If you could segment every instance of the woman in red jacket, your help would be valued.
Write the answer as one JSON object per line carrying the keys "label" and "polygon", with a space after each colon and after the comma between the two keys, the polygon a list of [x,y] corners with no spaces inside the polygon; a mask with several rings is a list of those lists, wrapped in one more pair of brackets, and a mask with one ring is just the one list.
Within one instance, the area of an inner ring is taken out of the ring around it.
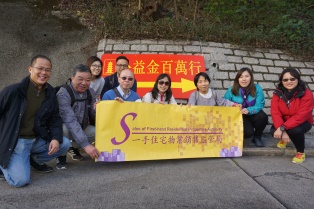
{"label": "woman in red jacket", "polygon": [[305,155],[304,151],[305,147],[305,138],[304,134],[312,128],[313,120],[312,112],[314,104],[313,95],[311,91],[307,89],[304,82],[300,78],[299,72],[293,68],[288,68],[283,70],[280,76],[277,88],[274,92],[271,102],[271,114],[273,122],[273,125],[270,131],[273,137],[280,140],[277,146],[282,149],[285,148],[287,143],[291,140],[296,148],[297,152],[296,156],[292,160],[293,163],[302,163],[305,159]]}

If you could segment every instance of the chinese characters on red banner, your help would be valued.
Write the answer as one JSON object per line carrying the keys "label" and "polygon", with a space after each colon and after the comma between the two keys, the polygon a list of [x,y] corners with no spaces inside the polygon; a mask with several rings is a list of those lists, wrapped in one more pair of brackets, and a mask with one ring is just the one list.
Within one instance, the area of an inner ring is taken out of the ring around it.
{"label": "chinese characters on red banner", "polygon": [[[129,69],[133,70],[136,79],[138,84],[138,93],[141,97],[146,93],[152,89],[154,83],[157,76],[162,73],[166,73],[169,74],[172,80],[172,86],[173,94],[175,98],[187,99],[192,91],[196,89],[193,82],[194,77],[197,73],[205,71],[204,57],[195,55],[184,55],[162,54],[122,54],[129,59]],[[117,54],[104,54],[102,57],[103,65],[103,71],[102,76],[105,77],[115,73],[115,59],[121,55]]]}

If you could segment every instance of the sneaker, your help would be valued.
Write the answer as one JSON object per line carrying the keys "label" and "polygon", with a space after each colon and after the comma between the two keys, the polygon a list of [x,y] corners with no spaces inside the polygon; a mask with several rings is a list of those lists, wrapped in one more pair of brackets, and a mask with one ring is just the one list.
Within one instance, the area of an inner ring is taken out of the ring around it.
{"label": "sneaker", "polygon": [[56,158],[57,164],[56,163],[56,168],[60,170],[64,170],[67,169],[66,165],[67,167],[66,159],[66,155],[64,156],[60,156]]}
{"label": "sneaker", "polygon": [[286,148],[287,142],[285,142],[282,140],[281,140],[277,143],[277,147],[281,149],[282,149]]}
{"label": "sneaker", "polygon": [[305,160],[305,153],[297,152],[296,156],[292,159],[292,162],[298,164],[300,164],[304,162]]}
{"label": "sneaker", "polygon": [[41,173],[45,173],[52,172],[53,170],[53,168],[45,164],[46,163],[42,164],[42,165],[36,162],[31,158],[33,157],[30,157],[30,164],[34,169],[36,171]]}
{"label": "sneaker", "polygon": [[72,158],[74,160],[82,160],[83,158],[84,157],[80,154],[79,149],[72,147],[71,146],[68,152],[68,153]]}

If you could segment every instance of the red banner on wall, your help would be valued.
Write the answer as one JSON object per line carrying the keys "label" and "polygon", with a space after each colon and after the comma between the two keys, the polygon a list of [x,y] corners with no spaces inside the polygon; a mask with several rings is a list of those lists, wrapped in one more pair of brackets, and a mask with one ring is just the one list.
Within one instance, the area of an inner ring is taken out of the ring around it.
{"label": "red banner on wall", "polygon": [[166,73],[170,75],[172,81],[171,86],[172,91],[175,98],[182,99],[188,99],[192,91],[196,89],[194,82],[194,77],[197,73],[201,72],[205,72],[204,56],[194,55],[185,55],[163,54],[103,54],[101,58],[103,62],[103,70],[102,76],[105,77],[115,73],[115,61],[117,57],[121,55],[126,56],[129,60],[129,69],[133,70],[135,77],[137,81],[137,92],[141,97],[152,89],[156,80],[157,76],[162,73]]}

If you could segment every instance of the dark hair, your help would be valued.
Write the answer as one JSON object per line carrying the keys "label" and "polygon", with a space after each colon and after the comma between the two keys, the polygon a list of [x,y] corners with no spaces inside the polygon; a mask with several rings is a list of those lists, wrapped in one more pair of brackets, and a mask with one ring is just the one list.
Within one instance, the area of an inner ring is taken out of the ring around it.
{"label": "dark hair", "polygon": [[83,64],[79,64],[79,65],[75,67],[73,71],[72,76],[75,76],[77,72],[87,72],[91,74],[92,74],[90,69],[85,65]]}
{"label": "dark hair", "polygon": [[201,76],[202,76],[206,79],[204,80],[208,80],[210,84],[211,81],[207,73],[203,72],[199,72],[201,73],[196,74],[194,78],[194,83],[197,89],[198,90],[199,90],[197,86],[198,81]]}
{"label": "dark hair", "polygon": [[153,89],[151,90],[152,94],[152,97],[155,99],[157,99],[158,95],[158,81],[166,77],[168,78],[169,82],[169,86],[166,92],[164,93],[166,93],[166,97],[165,101],[170,101],[170,100],[172,96],[171,83],[171,79],[169,75],[164,73],[162,74],[160,74],[156,79]]}
{"label": "dark hair", "polygon": [[45,59],[49,61],[51,65],[52,68],[52,63],[50,59],[46,56],[42,55],[39,54],[39,55],[34,56],[31,60],[31,65],[32,67],[39,57],[40,58]]}
{"label": "dark hair", "polygon": [[96,56],[92,56],[88,58],[86,62],[86,67],[87,65],[90,69],[93,62],[94,63],[95,61],[99,61],[101,65],[101,69],[100,73],[95,77],[97,78],[101,77],[102,73],[103,62]]}
{"label": "dark hair", "polygon": [[128,64],[129,62],[129,61],[127,57],[125,56],[119,56],[116,58],[116,62],[117,64],[118,60],[122,59],[127,60]]}
{"label": "dark hair", "polygon": [[250,83],[247,88],[250,90],[250,95],[254,97],[256,93],[256,88],[254,84],[254,79],[253,75],[252,70],[246,67],[245,68],[241,68],[236,75],[235,80],[234,78],[234,83],[231,91],[233,95],[238,95],[239,90],[241,86],[240,87],[239,80],[239,79],[243,73],[243,72],[247,71],[250,74],[251,78]]}
{"label": "dark hair", "polygon": [[279,84],[278,82],[277,88],[282,91],[286,90],[285,89],[285,88],[282,83],[282,80],[285,73],[290,73],[292,77],[296,78],[298,81],[298,85],[296,87],[298,92],[299,91],[304,91],[306,88],[304,81],[302,81],[300,77],[300,73],[294,68],[288,68],[284,69],[279,77]]}

